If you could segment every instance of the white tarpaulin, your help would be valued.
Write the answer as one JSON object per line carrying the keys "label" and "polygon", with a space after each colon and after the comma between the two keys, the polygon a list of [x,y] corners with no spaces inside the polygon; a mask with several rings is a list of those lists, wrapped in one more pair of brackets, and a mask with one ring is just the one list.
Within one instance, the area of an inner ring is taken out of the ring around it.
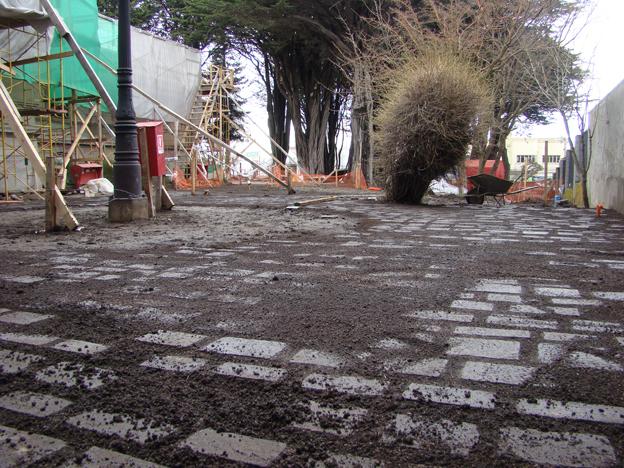
{"label": "white tarpaulin", "polygon": [[[48,53],[51,43],[52,31],[48,16],[40,5],[39,0],[0,0],[0,49],[0,58],[6,62],[30,58]],[[8,28],[20,28],[18,29],[6,29]]]}
{"label": "white tarpaulin", "polygon": [[[133,82],[141,89],[182,116],[188,116],[201,80],[201,60],[199,50],[193,49],[169,40],[160,39],[149,33],[133,28],[131,37],[132,47]],[[135,92],[133,98],[137,117],[161,120],[154,111],[155,105]],[[165,118],[171,117],[163,112]]]}

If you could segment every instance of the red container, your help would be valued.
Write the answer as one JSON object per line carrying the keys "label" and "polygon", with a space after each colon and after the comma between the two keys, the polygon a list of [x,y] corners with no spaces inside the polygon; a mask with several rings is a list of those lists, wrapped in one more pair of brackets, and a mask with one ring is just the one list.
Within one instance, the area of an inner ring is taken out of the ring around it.
{"label": "red container", "polygon": [[[150,121],[146,122],[139,122],[137,125],[139,132],[139,136],[143,132],[145,132],[147,137],[147,149],[149,160],[150,172],[150,176],[164,176],[166,173],[166,167],[164,143],[163,123],[159,121]],[[140,156],[143,157],[142,153]]]}
{"label": "red container", "polygon": [[[489,174],[499,178],[504,179],[505,177],[504,166],[502,162],[500,162],[496,172],[492,174],[491,171],[495,163],[495,160],[487,160],[483,169],[482,173]],[[479,160],[471,160],[466,160],[466,178],[480,174],[479,173]],[[467,180],[467,190],[471,190],[474,187],[470,180]]]}
{"label": "red container", "polygon": [[102,178],[102,165],[97,163],[77,163],[70,166],[70,173],[74,182],[76,188],[80,187],[85,184],[89,181],[95,179]]}

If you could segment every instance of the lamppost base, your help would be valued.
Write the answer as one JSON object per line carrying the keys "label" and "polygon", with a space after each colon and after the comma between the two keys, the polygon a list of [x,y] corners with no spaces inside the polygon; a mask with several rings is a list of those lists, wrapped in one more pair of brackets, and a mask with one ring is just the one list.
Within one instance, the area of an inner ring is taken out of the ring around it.
{"label": "lamppost base", "polygon": [[147,198],[117,198],[111,200],[109,203],[108,217],[110,222],[117,223],[131,222],[137,220],[146,220],[149,218]]}

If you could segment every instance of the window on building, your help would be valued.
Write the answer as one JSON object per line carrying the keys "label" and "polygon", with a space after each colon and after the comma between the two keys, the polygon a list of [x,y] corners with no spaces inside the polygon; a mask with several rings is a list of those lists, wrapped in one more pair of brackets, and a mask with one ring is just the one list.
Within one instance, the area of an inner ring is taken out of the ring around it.
{"label": "window on building", "polygon": [[[559,155],[549,155],[548,158],[548,162],[551,163],[559,163],[561,158],[561,156]],[[545,156],[542,156],[542,161],[545,162]]]}
{"label": "window on building", "polygon": [[517,155],[517,163],[526,163],[524,162],[530,163],[535,162],[536,155]]}

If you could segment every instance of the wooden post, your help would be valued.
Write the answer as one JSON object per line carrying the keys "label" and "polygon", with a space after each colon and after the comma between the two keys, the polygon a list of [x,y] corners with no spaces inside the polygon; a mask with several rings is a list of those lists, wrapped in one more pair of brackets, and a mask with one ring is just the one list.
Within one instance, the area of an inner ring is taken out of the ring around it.
{"label": "wooden post", "polygon": [[548,190],[547,186],[548,178],[548,162],[549,157],[548,150],[549,150],[548,145],[548,140],[545,141],[544,152],[544,191],[543,200],[544,206],[547,206],[548,200]]}
{"label": "wooden post", "polygon": [[466,184],[466,168],[465,161],[462,161],[459,166],[458,168],[459,182],[458,192],[460,197],[465,197],[464,188]]}
{"label": "wooden post", "polygon": [[525,155],[524,161],[523,174],[523,188],[526,188],[527,186],[528,172],[528,159]]}
{"label": "wooden post", "polygon": [[46,178],[45,183],[46,187],[45,196],[45,204],[46,208],[45,213],[45,228],[47,232],[54,231],[57,227],[57,218],[55,198],[55,191],[56,183],[54,157],[53,151],[50,151],[47,156],[45,161],[46,169]]}
{"label": "wooden post", "polygon": [[96,103],[97,109],[97,136],[99,153],[98,157],[99,163],[103,165],[105,154],[104,156],[103,139],[102,116],[101,105],[101,101],[99,98]]}
{"label": "wooden post", "polygon": [[191,176],[192,188],[191,192],[193,196],[196,194],[197,169],[197,149],[194,147],[191,151]]}
{"label": "wooden post", "polygon": [[151,181],[147,137],[147,133],[145,128],[138,128],[139,138],[139,149],[141,168],[141,176],[143,188],[147,198],[148,206],[148,214],[149,218],[153,218],[155,215],[154,198]]}

